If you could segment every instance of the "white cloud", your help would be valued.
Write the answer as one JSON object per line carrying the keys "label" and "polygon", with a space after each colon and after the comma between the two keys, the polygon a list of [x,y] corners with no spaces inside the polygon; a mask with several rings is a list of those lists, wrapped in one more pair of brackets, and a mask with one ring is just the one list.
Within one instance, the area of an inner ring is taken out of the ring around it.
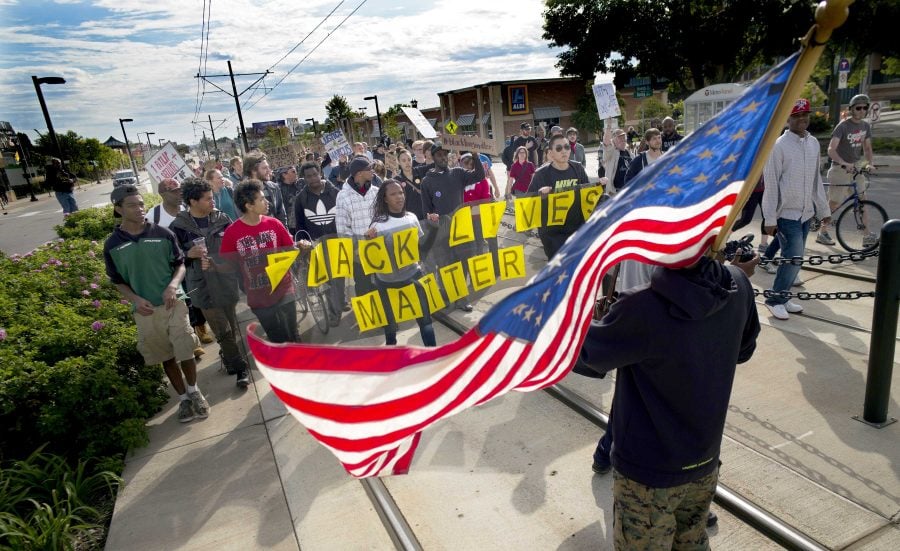
{"label": "white cloud", "polygon": [[[369,1],[339,29],[334,28],[359,2],[346,2],[294,52],[275,67],[271,66],[298,42],[336,5],[335,1],[304,2],[302,8],[293,0],[260,3],[235,0],[217,0],[212,6],[206,73],[227,74],[226,59],[231,59],[236,73],[257,73],[271,67],[275,71],[264,79],[269,88],[284,77],[282,84],[244,113],[245,123],[289,117],[324,119],[324,103],[334,94],[344,95],[355,108],[364,105],[362,97],[377,93],[382,108],[416,98],[422,107],[437,106],[437,92],[498,80],[557,76],[555,52],[541,39],[543,2],[536,0],[502,0],[489,3],[478,0],[439,0],[430,4],[412,3],[405,9],[395,2]],[[43,87],[56,128],[103,139],[119,133],[118,117],[134,118],[133,131],[154,131],[158,137],[194,143],[195,130],[190,123],[194,116],[201,37],[202,3],[167,0],[97,0],[89,4],[109,10],[113,15],[100,19],[67,22],[54,20],[63,26],[51,29],[34,21],[21,23],[3,37],[0,47],[29,52],[0,73],[0,86],[17,92],[0,96],[0,113],[26,131],[45,126],[29,79],[30,74],[64,76],[66,85]],[[229,119],[220,132],[233,136],[237,123],[233,100],[207,83],[199,118]],[[330,32],[334,33],[292,73],[286,73]],[[238,77],[239,92],[257,77]],[[230,92],[228,78],[212,80]]]}

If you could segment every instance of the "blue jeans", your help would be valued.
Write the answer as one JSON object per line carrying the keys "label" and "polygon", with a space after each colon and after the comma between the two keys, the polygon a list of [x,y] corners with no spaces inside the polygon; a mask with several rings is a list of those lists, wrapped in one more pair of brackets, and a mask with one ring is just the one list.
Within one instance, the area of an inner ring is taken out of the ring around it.
{"label": "blue jeans", "polygon": [[63,210],[64,214],[69,214],[78,211],[79,209],[73,192],[60,192],[56,191],[55,196]]}
{"label": "blue jeans", "polygon": [[[807,237],[812,219],[808,219],[804,222],[779,218],[777,222],[777,230],[776,237],[782,248],[781,257],[790,258],[803,255],[805,248],[805,241]],[[800,266],[791,264],[781,264],[778,268],[772,289],[777,292],[789,291],[800,270]],[[766,298],[766,304],[774,305],[787,303],[788,299],[779,297]]]}

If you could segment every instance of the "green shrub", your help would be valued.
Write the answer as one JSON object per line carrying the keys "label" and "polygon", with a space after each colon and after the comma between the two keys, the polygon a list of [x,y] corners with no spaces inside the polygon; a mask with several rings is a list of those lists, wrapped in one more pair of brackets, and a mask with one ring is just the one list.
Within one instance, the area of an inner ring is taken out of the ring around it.
{"label": "green shrub", "polygon": [[874,137],[872,140],[873,152],[876,154],[886,154],[895,155],[900,154],[900,138],[880,137]]}
{"label": "green shrub", "polygon": [[810,114],[810,122],[808,127],[808,131],[813,134],[818,134],[831,131],[831,126],[828,121],[827,114],[821,114],[818,112]]}
{"label": "green shrub", "polygon": [[[80,210],[66,217],[63,223],[54,228],[59,237],[65,239],[72,239],[76,238],[101,241],[105,240],[112,232],[115,224],[112,204],[101,207],[96,207]],[[146,209],[148,210],[161,202],[161,197],[157,194],[143,194]]]}
{"label": "green shrub", "polygon": [[145,423],[167,400],[161,366],[146,367],[136,348],[136,334],[131,309],[105,275],[101,242],[78,239],[52,242],[22,256],[0,257],[0,448],[4,458],[21,459],[46,442],[48,451],[71,458],[110,457],[107,461],[114,465],[125,450],[147,443]]}
{"label": "green shrub", "polygon": [[98,469],[94,462],[80,461],[73,467],[61,456],[45,453],[40,449],[23,460],[11,462],[0,468],[0,547],[16,549],[70,549],[100,546],[106,518],[109,514],[115,493],[122,481],[115,473]]}

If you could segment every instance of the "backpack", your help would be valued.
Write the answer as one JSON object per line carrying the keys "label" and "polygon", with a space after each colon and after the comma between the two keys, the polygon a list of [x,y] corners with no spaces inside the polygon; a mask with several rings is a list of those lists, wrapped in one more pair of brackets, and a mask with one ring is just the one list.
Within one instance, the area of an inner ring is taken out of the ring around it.
{"label": "backpack", "polygon": [[513,140],[503,151],[501,157],[503,162],[506,166],[508,171],[511,166],[512,166],[514,153],[517,148],[515,146]]}

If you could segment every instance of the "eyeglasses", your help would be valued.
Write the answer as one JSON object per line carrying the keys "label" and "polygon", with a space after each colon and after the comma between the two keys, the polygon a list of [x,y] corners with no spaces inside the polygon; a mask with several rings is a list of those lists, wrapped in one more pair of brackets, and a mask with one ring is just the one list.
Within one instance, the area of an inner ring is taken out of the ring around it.
{"label": "eyeglasses", "polygon": [[553,148],[556,153],[568,150],[571,150],[570,147],[563,145],[557,145]]}
{"label": "eyeglasses", "polygon": [[864,106],[856,106],[855,105],[854,110],[861,111],[868,111],[869,107],[868,105]]}

